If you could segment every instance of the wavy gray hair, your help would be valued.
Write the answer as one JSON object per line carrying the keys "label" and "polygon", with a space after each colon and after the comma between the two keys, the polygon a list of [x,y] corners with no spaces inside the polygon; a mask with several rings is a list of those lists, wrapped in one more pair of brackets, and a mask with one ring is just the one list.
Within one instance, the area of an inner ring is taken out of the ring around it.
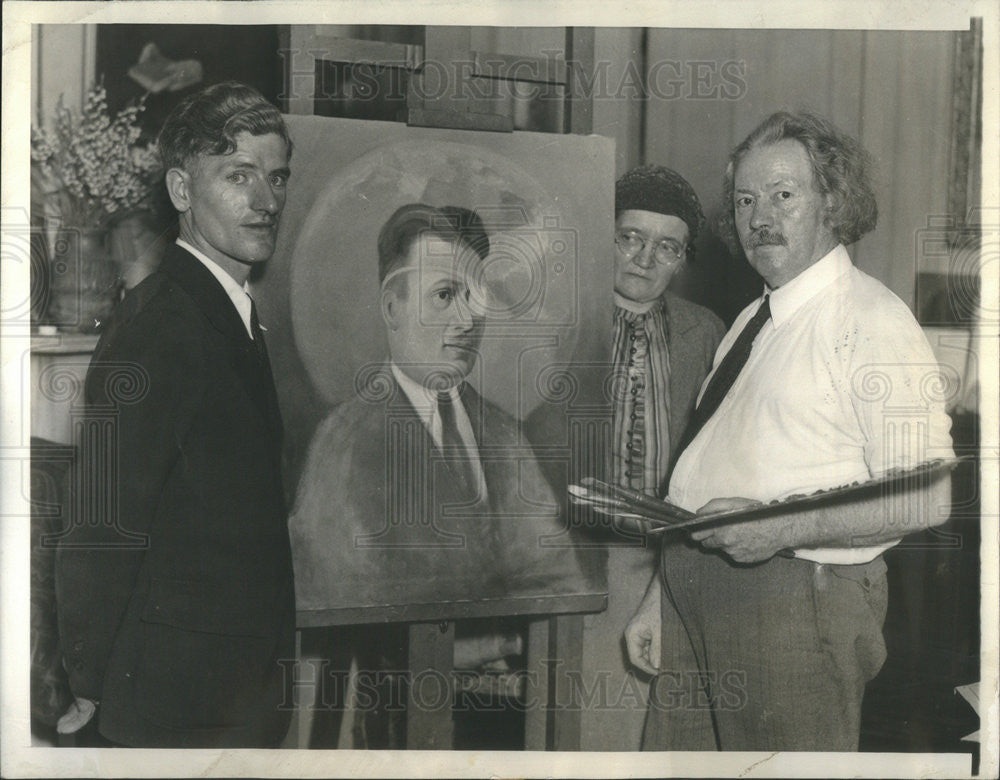
{"label": "wavy gray hair", "polygon": [[828,120],[808,112],[779,111],[771,115],[755,128],[730,155],[723,182],[723,208],[719,223],[720,231],[733,248],[740,246],[733,215],[733,196],[735,171],[746,154],[754,148],[788,139],[797,141],[805,147],[810,160],[816,185],[821,194],[831,196],[832,204],[826,218],[827,224],[839,242],[846,245],[853,243],[876,227],[878,211],[872,183],[874,164],[872,157],[854,138],[840,131]]}

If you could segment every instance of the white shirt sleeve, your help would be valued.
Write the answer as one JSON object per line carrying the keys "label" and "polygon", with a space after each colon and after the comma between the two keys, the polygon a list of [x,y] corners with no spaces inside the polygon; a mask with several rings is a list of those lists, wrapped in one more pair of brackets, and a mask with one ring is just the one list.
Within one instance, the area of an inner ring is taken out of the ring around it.
{"label": "white shirt sleeve", "polygon": [[899,301],[893,300],[891,305],[880,305],[877,315],[870,319],[870,327],[853,329],[847,363],[849,394],[864,440],[864,456],[871,476],[875,477],[895,468],[911,468],[931,459],[953,457],[950,433],[950,419],[944,410],[949,391],[947,376],[941,370],[923,333],[907,308]]}

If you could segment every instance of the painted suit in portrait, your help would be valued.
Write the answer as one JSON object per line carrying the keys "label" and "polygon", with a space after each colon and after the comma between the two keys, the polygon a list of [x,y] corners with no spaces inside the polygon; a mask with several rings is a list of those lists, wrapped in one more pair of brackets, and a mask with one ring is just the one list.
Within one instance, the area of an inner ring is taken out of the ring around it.
{"label": "painted suit in portrait", "polygon": [[518,422],[464,383],[460,393],[478,445],[486,492],[463,488],[415,409],[387,369],[356,398],[333,409],[313,437],[290,524],[299,610],[326,609],[333,599],[366,606],[491,599],[530,594],[584,592],[586,580],[560,516],[557,499],[527,444],[520,438]]}

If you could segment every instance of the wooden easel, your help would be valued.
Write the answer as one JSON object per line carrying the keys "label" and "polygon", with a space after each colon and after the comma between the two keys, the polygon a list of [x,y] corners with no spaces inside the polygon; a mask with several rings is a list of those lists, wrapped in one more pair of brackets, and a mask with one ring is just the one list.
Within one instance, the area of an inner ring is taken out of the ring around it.
{"label": "wooden easel", "polygon": [[[579,702],[575,701],[579,691],[573,681],[582,657],[582,614],[601,611],[606,608],[607,597],[603,592],[546,597],[512,598],[462,603],[449,602],[386,607],[300,611],[297,622],[299,629],[390,623],[407,623],[409,670],[432,670],[435,679],[447,681],[448,689],[435,697],[454,701],[455,692],[453,661],[456,620],[503,616],[528,617],[528,633],[524,701],[530,703],[525,712],[525,748],[529,750],[579,750]],[[418,705],[416,692],[411,688],[408,696],[406,722],[406,746],[410,749],[448,749],[453,747],[454,726],[450,707],[427,708]],[[296,726],[304,736],[302,711]]]}
{"label": "wooden easel", "polygon": [[[594,62],[594,31],[588,28],[565,28],[565,58],[497,54],[473,50],[467,27],[426,27],[423,46],[335,37],[309,26],[289,26],[280,31],[286,73],[284,94],[288,113],[313,115],[316,99],[318,62],[340,62],[406,70],[409,77],[404,120],[412,126],[503,132],[514,130],[513,119],[502,103],[483,94],[482,82],[524,81],[564,89],[562,133],[591,134],[593,127],[593,102],[573,70],[592,74]],[[518,616],[528,617],[526,700],[542,704],[526,709],[525,746],[527,750],[578,750],[581,745],[581,708],[579,687],[573,684],[574,672],[579,672],[583,656],[583,614],[602,611],[608,606],[606,593],[595,593],[487,602],[425,604],[395,607],[299,612],[299,628],[330,627],[391,622],[408,624],[409,669],[432,669],[453,682],[454,621],[479,617]],[[414,749],[447,749],[453,746],[454,727],[450,708],[428,709],[414,706],[412,690],[407,712],[407,747]],[[443,86],[441,68],[424,67],[426,63],[461,64],[446,71],[455,82]]]}

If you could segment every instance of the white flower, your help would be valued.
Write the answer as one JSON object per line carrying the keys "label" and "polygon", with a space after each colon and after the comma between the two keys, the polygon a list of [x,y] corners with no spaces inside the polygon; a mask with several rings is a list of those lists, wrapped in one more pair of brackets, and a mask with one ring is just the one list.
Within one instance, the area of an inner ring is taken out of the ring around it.
{"label": "white flower", "polygon": [[148,195],[151,183],[160,166],[153,144],[141,149],[135,145],[142,133],[137,123],[145,106],[141,103],[123,108],[114,118],[109,115],[105,88],[99,83],[86,94],[81,112],[77,114],[67,109],[60,98],[56,108],[54,126],[50,128],[32,128],[31,159],[43,166],[43,174],[60,180],[64,191],[60,200],[64,206],[63,218],[66,224],[85,226],[102,223],[107,216],[139,206]]}

